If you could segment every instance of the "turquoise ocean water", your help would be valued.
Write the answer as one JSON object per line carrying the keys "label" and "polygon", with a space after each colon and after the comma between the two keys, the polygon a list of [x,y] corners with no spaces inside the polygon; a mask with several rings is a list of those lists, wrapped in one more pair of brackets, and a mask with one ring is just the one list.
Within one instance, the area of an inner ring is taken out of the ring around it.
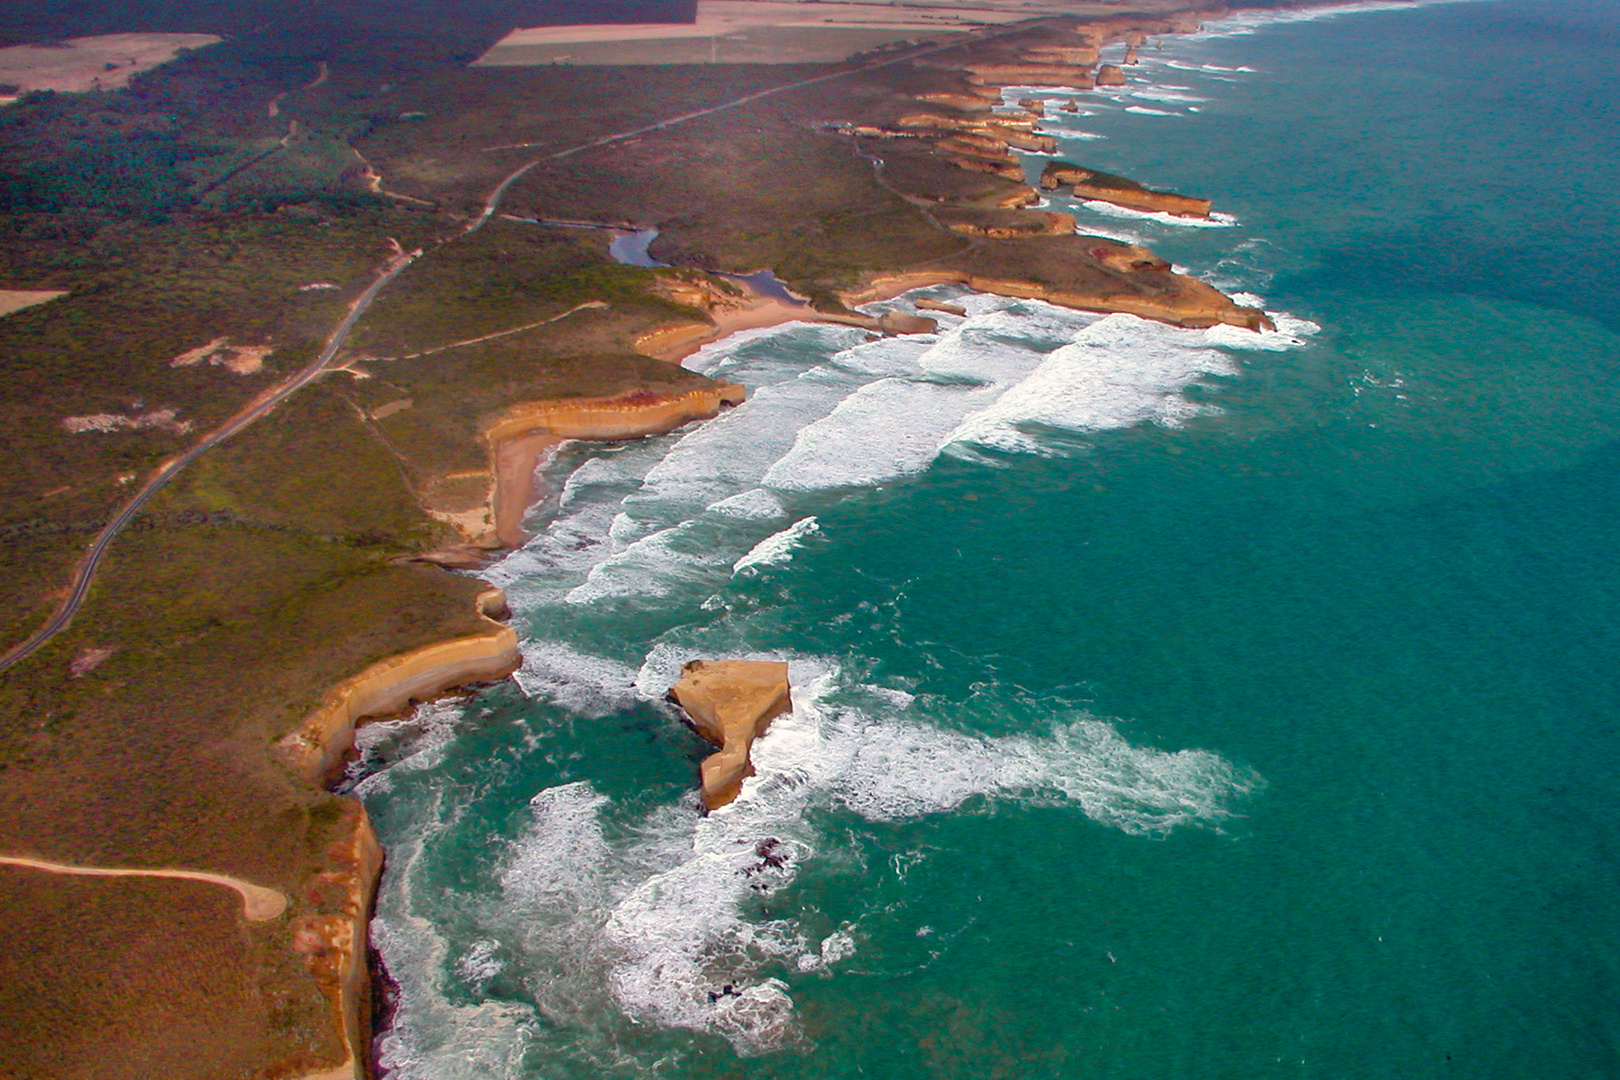
{"label": "turquoise ocean water", "polygon": [[[689,365],[751,386],[752,400],[719,420],[641,444],[569,447],[553,464],[536,540],[496,568],[527,646],[516,681],[363,731],[358,785],[390,853],[373,934],[400,992],[379,1056],[397,1078],[1355,1078],[1620,1077],[1620,325],[1612,295],[1620,254],[1619,7],[1612,3],[1480,0],[1287,19],[1239,18],[1149,52],[1122,94],[1082,96],[1083,115],[1057,114],[1063,157],[1215,200],[1221,227],[1201,228],[1077,207],[1084,229],[1140,241],[1227,290],[1252,294],[1278,315],[1278,333],[1196,332],[951,291],[970,311],[933,336],[870,342],[848,328],[789,326],[712,346]],[[682,661],[695,656],[773,656],[791,661],[796,709],[755,746],[759,775],[733,807],[701,819],[692,792],[702,746],[660,701]]]}

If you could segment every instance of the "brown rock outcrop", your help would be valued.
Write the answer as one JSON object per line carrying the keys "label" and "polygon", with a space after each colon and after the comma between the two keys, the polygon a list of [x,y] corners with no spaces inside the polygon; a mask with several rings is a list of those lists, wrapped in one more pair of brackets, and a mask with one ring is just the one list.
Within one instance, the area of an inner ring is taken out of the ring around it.
{"label": "brown rock outcrop", "polygon": [[1073,98],[1069,98],[1061,107],[1062,111],[1069,113],[1078,113],[1080,109],[1078,101]]}
{"label": "brown rock outcrop", "polygon": [[441,642],[383,659],[329,690],[320,706],[277,745],[291,765],[313,783],[324,785],[339,776],[344,758],[352,747],[356,724],[363,718],[393,713],[416,701],[430,700],[451,689],[471,683],[505,678],[521,663],[515,629],[495,619],[505,610],[504,593],[491,588],[478,596],[478,610],[487,627],[483,633]]}
{"label": "brown rock outcrop", "polygon": [[997,125],[995,129],[996,136],[1009,146],[1026,152],[1053,153],[1057,148],[1056,138],[1049,135],[1004,128]]}
{"label": "brown rock outcrop", "polygon": [[1024,187],[1020,190],[1012,192],[996,200],[996,207],[1003,209],[1015,209],[1030,206],[1040,201],[1041,196],[1032,188]]}
{"label": "brown rock outcrop", "polygon": [[976,131],[985,126],[986,121],[983,117],[970,119],[933,113],[917,113],[902,116],[895,121],[899,128],[944,131]]}
{"label": "brown rock outcrop", "polygon": [[1128,47],[1123,62],[1125,66],[1135,66],[1139,64],[1139,55],[1138,46],[1134,44]]}
{"label": "brown rock outcrop", "polygon": [[351,798],[342,799],[337,838],[325,850],[325,869],[310,880],[307,893],[321,902],[310,904],[313,909],[293,920],[291,949],[300,955],[331,1006],[333,1019],[346,1052],[346,1061],[333,1068],[304,1074],[301,1080],[364,1080],[370,1073],[367,1063],[371,1029],[367,956],[368,926],[374,892],[384,855],[362,804]]}
{"label": "brown rock outcrop", "polygon": [[[713,418],[723,406],[741,404],[747,393],[740,384],[717,383],[681,393],[660,393],[642,390],[607,398],[565,398],[524,403],[509,408],[483,433],[491,455],[495,482],[492,500],[498,542],[510,545],[522,543],[521,516],[532,503],[533,474],[541,454],[562,439],[620,440],[667,432],[693,420]],[[712,324],[692,323],[653,333],[665,335],[649,341],[651,334],[638,341],[638,349],[669,348],[680,343],[681,335],[697,338],[715,332]]]}
{"label": "brown rock outcrop", "polygon": [[1011,129],[1029,132],[1037,130],[1037,118],[1034,114],[1021,109],[1017,109],[995,114],[984,120],[984,126],[990,129]]}
{"label": "brown rock outcrop", "polygon": [[1006,141],[995,136],[973,132],[961,132],[941,140],[938,144],[939,148],[949,153],[994,159],[1004,158],[1011,159],[1009,147]]}
{"label": "brown rock outcrop", "polygon": [[792,709],[787,664],[778,662],[729,660],[712,661],[696,660],[687,663],[668,697],[679,706],[695,732],[720,749],[701,764],[701,796],[706,810],[712,811],[732,802],[739,794],[743,781],[754,772],[749,752],[752,742],[766,730],[771,720]]}
{"label": "brown rock outcrop", "polygon": [[1044,103],[1041,99],[1033,98],[1023,98],[1018,101],[1019,107],[1024,109],[1037,117],[1044,117],[1045,113],[1045,107]]}
{"label": "brown rock outcrop", "polygon": [[1121,86],[1125,85],[1124,73],[1120,67],[1109,64],[1104,64],[1097,70],[1095,78],[1095,85],[1099,87],[1112,86]]}
{"label": "brown rock outcrop", "polygon": [[1065,162],[1051,162],[1042,171],[1040,186],[1048,191],[1070,186],[1076,198],[1102,201],[1149,212],[1163,212],[1183,217],[1208,218],[1212,204],[1208,200],[1148,189],[1129,179],[1088,169]]}
{"label": "brown rock outcrop", "polygon": [[937,132],[952,132],[958,141],[946,148],[967,153],[972,147],[997,156],[1004,156],[1009,147],[1035,152],[1055,152],[1056,143],[1053,137],[1035,132],[1034,117],[1026,120],[1015,116],[1001,116],[985,119],[969,119],[928,113],[901,116],[896,122],[901,131],[877,129],[879,136],[888,138]]}

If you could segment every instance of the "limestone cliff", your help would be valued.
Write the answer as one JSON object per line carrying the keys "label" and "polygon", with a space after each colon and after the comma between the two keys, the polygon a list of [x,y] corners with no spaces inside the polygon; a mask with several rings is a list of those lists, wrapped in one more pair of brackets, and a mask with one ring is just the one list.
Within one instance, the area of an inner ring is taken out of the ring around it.
{"label": "limestone cliff", "polygon": [[705,809],[712,811],[733,801],[740,792],[743,781],[754,773],[749,754],[751,743],[766,730],[772,719],[792,709],[787,663],[732,660],[711,661],[695,660],[684,666],[681,678],[670,691],[670,698],[680,707],[692,728],[703,738],[720,749],[701,764],[701,794]]}
{"label": "limestone cliff", "polygon": [[[492,501],[497,542],[508,546],[523,543],[522,518],[534,500],[533,475],[542,453],[563,439],[620,440],[664,433],[691,421],[715,416],[723,406],[741,404],[747,392],[738,384],[716,383],[677,394],[638,391],[607,398],[568,398],[528,402],[508,408],[485,432],[495,480]],[[714,330],[711,324],[688,324],[706,334]]]}
{"label": "limestone cliff", "polygon": [[935,300],[925,297],[916,299],[915,306],[920,310],[936,311],[957,316],[964,316],[968,313],[964,306],[944,301]]}
{"label": "limestone cliff", "polygon": [[993,100],[977,94],[941,92],[917,94],[917,100],[931,104],[942,105],[970,112],[989,112],[995,103]]}
{"label": "limestone cliff", "polygon": [[505,611],[504,593],[491,588],[478,596],[479,614],[488,627],[483,633],[437,643],[381,660],[329,690],[322,702],[297,729],[279,741],[278,747],[291,765],[313,783],[325,785],[336,779],[353,744],[354,728],[362,718],[398,712],[414,701],[431,700],[448,690],[468,683],[505,678],[520,664],[516,631],[492,617]]}

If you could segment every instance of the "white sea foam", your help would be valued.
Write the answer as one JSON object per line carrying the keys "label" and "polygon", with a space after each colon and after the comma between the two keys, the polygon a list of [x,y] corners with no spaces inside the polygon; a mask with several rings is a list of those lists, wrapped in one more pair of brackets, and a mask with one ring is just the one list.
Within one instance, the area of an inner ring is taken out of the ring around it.
{"label": "white sea foam", "polygon": [[[1057,722],[1046,733],[995,738],[948,730],[909,714],[910,696],[867,692],[859,687],[840,705],[840,671],[822,660],[792,660],[795,707],[754,744],[755,773],[736,802],[702,818],[669,807],[650,812],[623,840],[609,841],[600,821],[608,802],[587,784],[568,784],[542,791],[531,803],[531,822],[514,844],[500,878],[510,921],[519,926],[528,970],[545,973],[537,997],[543,1014],[562,1021],[570,1008],[588,1013],[605,993],[632,1021],[720,1033],[743,1055],[774,1051],[801,1041],[790,996],[776,972],[828,970],[859,951],[859,933],[848,925],[816,942],[806,934],[789,905],[768,919],[752,913],[755,897],[776,895],[825,842],[815,830],[816,810],[843,807],[874,823],[957,810],[972,800],[1075,807],[1099,823],[1133,834],[1159,834],[1184,825],[1217,826],[1231,814],[1234,802],[1261,784],[1257,775],[1204,751],[1165,752],[1131,745],[1106,721],[1082,714]],[[689,652],[664,645],[650,653],[638,681],[645,696],[662,697]]]}
{"label": "white sea foam", "polygon": [[[420,704],[406,716],[391,720],[372,721],[357,727],[354,737],[355,759],[346,767],[346,775],[357,793],[365,795],[380,793],[392,789],[392,770],[407,771],[427,770],[438,764],[464,718],[465,702],[459,699],[447,699]],[[387,768],[377,771],[386,762]]]}
{"label": "white sea foam", "polygon": [[579,652],[564,643],[550,641],[525,641],[521,648],[523,663],[513,677],[526,696],[548,700],[580,716],[592,718],[612,715],[636,703],[638,698],[634,690],[635,670],[613,661]]}
{"label": "white sea foam", "polygon": [[1126,107],[1125,111],[1131,113],[1142,115],[1163,116],[1179,116],[1184,115],[1179,112],[1160,110],[1137,105],[1131,105]]}
{"label": "white sea foam", "polygon": [[1131,93],[1132,97],[1145,100],[1174,103],[1200,103],[1207,102],[1207,98],[1177,92],[1177,90],[1185,90],[1190,88],[1157,87],[1136,90]]}
{"label": "white sea foam", "polygon": [[780,500],[763,488],[751,488],[739,494],[720,500],[707,507],[708,512],[720,516],[752,521],[773,519],[782,516],[785,512]]}
{"label": "white sea foam", "polygon": [[631,543],[623,549],[593,566],[584,581],[566,594],[569,604],[589,604],[606,599],[635,597],[645,601],[668,596],[683,584],[701,585],[713,579],[730,561],[723,549],[716,548],[717,532],[702,521],[696,519],[654,532]]}
{"label": "white sea foam", "polygon": [[682,504],[693,511],[758,483],[768,468],[790,448],[797,429],[831,411],[854,386],[851,381],[796,378],[754,390],[744,408],[735,408],[687,434],[647,475],[631,504],[647,501]]}
{"label": "white sea foam", "polygon": [[1054,352],[1029,376],[980,413],[966,419],[951,435],[951,441],[969,442],[1009,452],[1040,452],[1043,444],[1028,431],[1034,427],[1080,432],[1119,428],[1150,422],[1172,427],[1209,409],[1187,401],[1179,391],[1206,375],[1236,375],[1237,369],[1228,355],[1210,347],[1206,331],[1174,328],[1129,315],[1113,314],[1083,330],[1074,343]]}
{"label": "white sea foam", "polygon": [[787,528],[761,541],[732,566],[734,575],[747,570],[780,565],[790,560],[806,538],[820,529],[814,516],[797,521]]}
{"label": "white sea foam", "polygon": [[534,1035],[535,1010],[527,1004],[488,998],[469,1004],[454,1004],[449,990],[450,946],[435,918],[429,915],[442,891],[421,884],[425,845],[445,832],[446,822],[435,820],[435,807],[427,807],[419,816],[421,829],[413,839],[390,848],[390,872],[384,876],[378,909],[371,922],[370,935],[400,990],[392,1023],[376,1040],[377,1061],[397,1080],[481,1080],[518,1076]]}

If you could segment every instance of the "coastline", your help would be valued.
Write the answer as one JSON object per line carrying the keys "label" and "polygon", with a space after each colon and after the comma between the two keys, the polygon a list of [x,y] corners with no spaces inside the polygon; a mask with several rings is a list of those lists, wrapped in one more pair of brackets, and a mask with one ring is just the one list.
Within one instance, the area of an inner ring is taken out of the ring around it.
{"label": "coastline", "polygon": [[[423,559],[468,570],[527,540],[520,524],[539,496],[533,475],[541,459],[569,439],[620,440],[662,434],[691,421],[710,418],[745,398],[742,386],[725,383],[672,396],[636,390],[608,397],[541,400],[512,406],[483,432],[490,462],[489,535]],[[455,639],[381,661],[329,690],[326,701],[278,746],[305,778],[325,787],[340,770],[359,724],[471,684],[506,678],[521,662],[515,629],[495,620],[505,600],[498,589],[479,595],[479,613],[493,625],[490,633]],[[1195,303],[1179,305],[1119,293],[1094,295],[1051,288],[1036,281],[994,277],[954,268],[877,272],[837,296],[847,306],[892,299],[914,289],[951,283],[1002,297],[1037,299],[1078,310],[1127,313],[1177,326],[1204,327],[1225,323],[1253,330],[1272,328],[1264,312],[1239,306],[1217,290],[1183,274],[1171,274]],[[369,1073],[364,1013],[369,989],[365,950],[370,913],[384,858],[361,803],[342,797],[355,811],[349,846],[336,861],[351,898],[352,918],[306,929],[306,938],[315,939],[351,1055],[336,1068],[305,1074],[307,1080],[363,1079]],[[826,312],[749,290],[751,301],[709,312],[711,323],[676,323],[644,333],[636,342],[638,352],[677,365],[706,346],[742,331],[806,322],[849,325],[881,333],[883,326],[872,316]],[[1132,257],[1149,252],[1108,240],[1097,240]],[[1195,18],[1228,14],[1199,11]]]}

